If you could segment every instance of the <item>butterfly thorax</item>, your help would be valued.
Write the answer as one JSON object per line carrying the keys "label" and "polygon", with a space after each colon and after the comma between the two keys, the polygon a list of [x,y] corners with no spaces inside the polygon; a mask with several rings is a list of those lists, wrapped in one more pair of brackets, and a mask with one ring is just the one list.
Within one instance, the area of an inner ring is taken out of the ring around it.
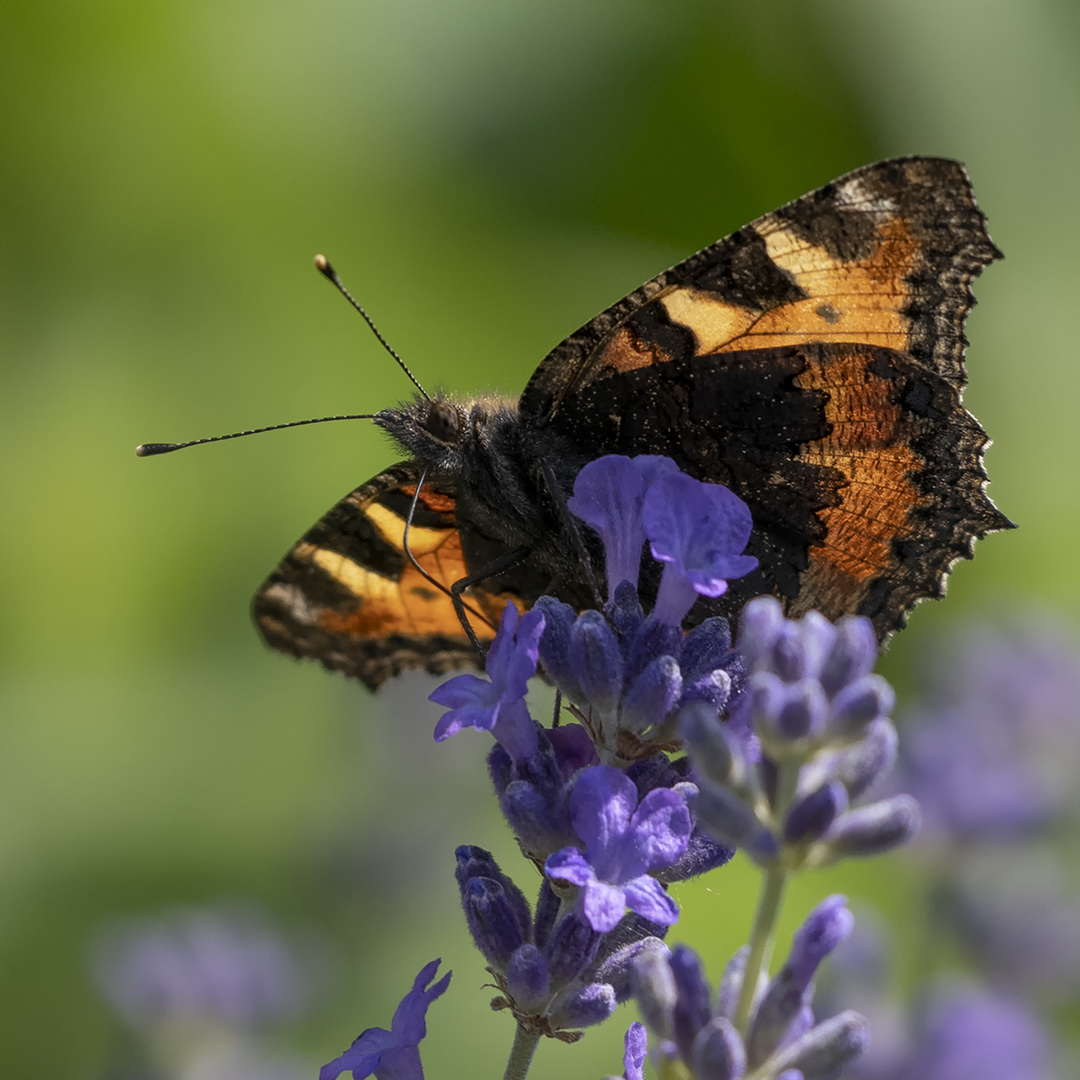
{"label": "butterfly thorax", "polygon": [[[455,492],[457,523],[496,543],[486,549],[494,557],[500,547],[508,551],[526,546],[553,576],[562,576],[576,561],[568,558],[572,546],[565,534],[565,519],[541,463],[549,462],[548,474],[565,496],[582,461],[569,447],[553,452],[550,432],[522,422],[515,399],[493,396],[467,402],[421,398],[377,414],[374,422],[387,431],[409,456],[428,470],[429,480]],[[473,570],[481,570],[486,557],[478,554],[469,559]]]}

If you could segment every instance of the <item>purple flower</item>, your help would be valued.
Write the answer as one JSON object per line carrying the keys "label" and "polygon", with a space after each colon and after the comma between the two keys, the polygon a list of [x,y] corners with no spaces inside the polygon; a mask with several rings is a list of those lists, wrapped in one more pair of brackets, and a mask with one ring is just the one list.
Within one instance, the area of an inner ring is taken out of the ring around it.
{"label": "purple flower", "polygon": [[602,935],[576,912],[565,912],[548,879],[544,879],[534,913],[519,890],[482,847],[464,846],[457,850],[457,879],[470,932],[501,992],[492,1007],[511,1009],[519,1020],[551,1033],[595,1025],[607,1019],[618,1005],[630,997],[630,970],[634,961],[645,952],[666,948],[654,933],[659,928],[642,920],[623,920],[616,934]]}
{"label": "purple flower", "polygon": [[517,608],[509,602],[503,612],[499,630],[486,658],[487,680],[471,674],[459,675],[441,684],[428,699],[450,709],[438,722],[435,732],[435,741],[442,741],[466,727],[489,731],[514,759],[531,756],[536,751],[536,731],[524,701],[529,679],[535,674],[539,642],[546,621],[540,611],[530,611],[518,620]]}
{"label": "purple flower", "polygon": [[251,1028],[282,1022],[304,1012],[311,1001],[319,958],[290,939],[260,910],[238,904],[213,908],[178,909],[161,916],[125,921],[108,928],[95,940],[91,960],[96,981],[111,1006],[132,1028],[141,1029],[194,1017],[205,1017],[232,1027]]}
{"label": "purple flower", "polygon": [[728,621],[714,616],[684,634],[680,628],[644,618],[635,591],[624,581],[604,613],[589,610],[581,613],[552,597],[540,597],[535,608],[545,614],[545,627],[540,643],[540,658],[546,674],[580,713],[598,749],[612,761],[630,761],[671,745],[675,738],[675,718],[686,703],[705,702],[716,712],[734,707],[745,685],[741,658],[732,649]]}
{"label": "purple flower", "polygon": [[966,850],[960,862],[950,860],[948,881],[943,884],[944,902],[935,906],[947,913],[948,927],[963,943],[979,968],[993,984],[1037,995],[1041,1002],[1065,1004],[1074,1001],[1080,980],[1080,908],[1061,861],[1052,850],[983,845],[979,850]]}
{"label": "purple flower", "polygon": [[1050,1080],[1053,1074],[1051,1045],[1047,1033],[1033,1014],[1017,1000],[987,991],[951,989],[934,993],[924,1003],[908,1057],[898,1072],[898,1080],[1021,1080]]}
{"label": "purple flower", "polygon": [[429,987],[441,961],[436,959],[421,969],[412,986],[395,1011],[390,1030],[375,1027],[366,1029],[344,1054],[322,1067],[319,1074],[319,1080],[335,1080],[343,1071],[350,1070],[354,1080],[361,1080],[373,1074],[379,1080],[424,1080],[418,1045],[426,1035],[426,1013],[430,1004],[444,993],[450,982],[451,972]]}
{"label": "purple flower", "polygon": [[655,478],[665,472],[678,470],[676,465],[670,458],[648,455],[631,458],[621,455],[607,455],[586,464],[575,479],[573,496],[567,502],[568,509],[597,532],[604,544],[609,602],[613,600],[618,586],[625,580],[637,588],[642,549],[646,536],[642,522],[642,508],[646,493]]}
{"label": "purple flower", "polygon": [[1031,1010],[1018,999],[971,984],[937,984],[923,990],[913,1008],[904,1009],[889,991],[881,933],[866,935],[865,925],[838,949],[817,1003],[831,1009],[842,1001],[855,1001],[870,1016],[874,1035],[873,1044],[848,1075],[855,1080],[1049,1080],[1056,1075],[1051,1063],[1053,1055],[1050,1037]]}
{"label": "purple flower", "polygon": [[612,931],[628,909],[660,925],[672,925],[678,917],[678,908],[649,871],[662,869],[676,862],[685,851],[691,832],[691,818],[683,796],[667,788],[652,789],[639,804],[636,786],[626,775],[611,766],[601,765],[581,772],[571,796],[571,817],[576,832],[585,843],[585,852],[571,846],[548,857],[544,868],[548,876],[580,887],[579,906],[590,925],[599,932]]}
{"label": "purple flower", "polygon": [[728,579],[742,577],[757,567],[758,559],[742,554],[750,537],[753,523],[747,505],[724,485],[699,482],[680,472],[669,472],[658,477],[647,491],[643,507],[643,521],[654,558],[666,563],[653,615],[660,621],[672,625],[680,625],[699,594],[716,598],[726,592]]}
{"label": "purple flower", "polygon": [[837,1075],[841,1066],[859,1056],[869,1043],[868,1021],[857,1013],[848,1010],[816,1024],[810,1009],[811,979],[821,959],[840,941],[852,924],[842,897],[831,897],[813,911],[795,937],[789,960],[758,995],[745,1041],[732,1022],[741,987],[746,949],[729,963],[719,994],[714,996],[704,976],[700,960],[690,948],[679,946],[668,955],[656,949],[639,956],[632,973],[632,989],[646,1022],[659,1041],[657,1053],[665,1063],[681,1060],[691,1075],[716,1080],[738,1080],[749,1071],[755,1076],[788,1077],[818,1080]]}
{"label": "purple flower", "polygon": [[[719,842],[740,847],[762,866],[822,866],[842,858],[878,854],[908,841],[919,828],[918,804],[907,794],[862,806],[850,805],[889,770],[896,754],[896,732],[887,716],[895,696],[885,680],[871,672],[878,646],[867,619],[843,618],[834,625],[814,611],[797,621],[786,619],[777,600],[764,596],[748,603],[741,614],[739,646],[750,669],[745,708],[756,740],[748,740],[704,709],[684,708],[680,716],[680,733],[688,748],[699,789],[695,810],[699,821]],[[776,784],[781,770],[787,773],[785,784]]]}
{"label": "purple flower", "polygon": [[962,626],[922,664],[921,683],[928,688],[922,708],[905,722],[897,785],[912,792],[924,805],[928,834],[946,840],[1010,837],[1042,829],[1057,815],[1077,807],[1075,776],[1080,768],[1080,644],[1074,630],[1043,618],[997,625]]}

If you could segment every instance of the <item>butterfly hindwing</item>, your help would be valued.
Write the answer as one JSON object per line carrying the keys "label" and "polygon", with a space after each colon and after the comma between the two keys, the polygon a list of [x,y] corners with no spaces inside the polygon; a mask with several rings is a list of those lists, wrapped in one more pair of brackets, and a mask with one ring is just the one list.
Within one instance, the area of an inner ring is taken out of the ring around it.
{"label": "butterfly hindwing", "polygon": [[[404,550],[404,529],[421,470],[412,462],[395,465],[345,497],[296,543],[253,598],[253,616],[266,643],[291,655],[319,660],[328,668],[353,676],[374,688],[405,668],[422,668],[434,674],[477,663],[477,657],[446,594],[428,580],[411,564]],[[445,589],[468,574],[455,514],[455,497],[448,485],[423,484],[409,531],[409,547],[424,570]],[[505,600],[476,587],[465,594],[472,626],[482,643],[491,640]]]}

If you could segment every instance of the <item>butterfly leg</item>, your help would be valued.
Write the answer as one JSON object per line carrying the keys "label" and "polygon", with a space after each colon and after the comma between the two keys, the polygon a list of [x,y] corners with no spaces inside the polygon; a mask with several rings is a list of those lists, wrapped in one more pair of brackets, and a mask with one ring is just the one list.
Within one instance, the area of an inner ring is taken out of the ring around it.
{"label": "butterfly leg", "polygon": [[479,571],[456,581],[451,585],[450,594],[460,624],[481,658],[485,655],[485,651],[481,645],[469,621],[465,602],[462,593],[468,588],[518,565],[531,553],[532,549],[527,546],[521,546],[493,561]]}

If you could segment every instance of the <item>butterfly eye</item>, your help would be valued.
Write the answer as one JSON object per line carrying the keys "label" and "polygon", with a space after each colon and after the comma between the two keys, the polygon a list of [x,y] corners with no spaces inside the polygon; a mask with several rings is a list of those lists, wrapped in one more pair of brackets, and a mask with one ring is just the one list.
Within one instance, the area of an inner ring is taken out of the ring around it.
{"label": "butterfly eye", "polygon": [[438,440],[447,443],[456,441],[460,432],[460,420],[457,410],[452,406],[443,402],[433,402],[424,423],[425,429]]}

